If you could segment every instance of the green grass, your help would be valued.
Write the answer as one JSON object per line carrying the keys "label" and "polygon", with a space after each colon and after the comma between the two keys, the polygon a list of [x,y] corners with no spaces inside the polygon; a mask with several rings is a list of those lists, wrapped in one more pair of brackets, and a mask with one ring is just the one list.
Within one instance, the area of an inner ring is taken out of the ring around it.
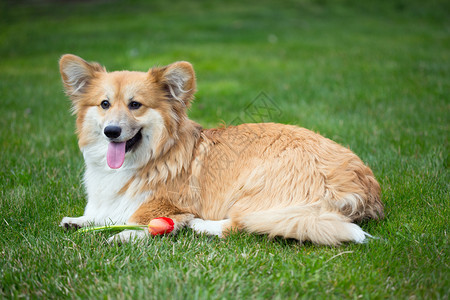
{"label": "green grass", "polygon": [[[450,105],[450,7],[447,1],[361,1],[354,0],[290,1],[252,0],[245,3],[238,1],[156,1],[72,2],[8,1],[0,3],[0,277],[0,298],[89,298],[228,299],[359,298],[449,299],[449,153],[448,144]],[[270,97],[275,113],[261,120],[295,124],[312,129],[349,147],[371,166],[382,187],[382,198],[386,206],[386,220],[362,224],[365,230],[380,238],[361,245],[347,244],[337,248],[324,247],[240,233],[223,240],[196,235],[187,228],[177,235],[150,239],[139,245],[107,246],[105,234],[73,234],[57,227],[62,217],[82,215],[86,200],[81,183],[83,163],[74,132],[74,118],[69,112],[70,105],[63,93],[57,62],[63,53],[74,53],[86,59],[99,61],[110,70],[130,69],[141,70],[179,60],[191,60],[197,72],[199,91],[189,116],[206,127],[261,118],[245,108],[263,91]]]}

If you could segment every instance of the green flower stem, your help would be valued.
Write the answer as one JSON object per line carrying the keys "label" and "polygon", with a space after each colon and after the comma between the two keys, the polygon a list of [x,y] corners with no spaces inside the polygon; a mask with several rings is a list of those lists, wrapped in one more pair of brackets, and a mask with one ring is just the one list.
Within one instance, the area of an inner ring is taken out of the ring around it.
{"label": "green flower stem", "polygon": [[94,231],[112,231],[131,230],[144,230],[149,227],[147,226],[149,225],[105,225],[107,226],[89,227],[82,228],[77,231],[78,233],[82,233]]}

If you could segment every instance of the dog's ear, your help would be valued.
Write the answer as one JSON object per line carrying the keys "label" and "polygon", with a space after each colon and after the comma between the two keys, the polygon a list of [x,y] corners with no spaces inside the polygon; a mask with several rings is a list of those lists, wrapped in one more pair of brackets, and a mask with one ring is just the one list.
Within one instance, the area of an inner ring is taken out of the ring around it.
{"label": "dog's ear", "polygon": [[182,103],[186,106],[188,106],[193,97],[196,90],[196,84],[195,73],[192,65],[189,62],[181,61],[180,62],[176,62],[166,67],[156,69],[152,69],[150,72],[157,82],[159,82],[169,98],[180,101]]}
{"label": "dog's ear", "polygon": [[77,56],[68,54],[62,56],[59,62],[60,71],[65,88],[66,92],[75,103],[78,97],[83,95],[92,80],[98,72],[107,72],[102,66],[97,63],[89,63]]}

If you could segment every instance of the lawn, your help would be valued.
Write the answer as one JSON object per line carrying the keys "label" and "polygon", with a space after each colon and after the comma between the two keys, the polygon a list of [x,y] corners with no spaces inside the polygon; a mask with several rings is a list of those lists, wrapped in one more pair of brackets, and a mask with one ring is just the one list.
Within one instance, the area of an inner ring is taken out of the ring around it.
{"label": "lawn", "polygon": [[[14,1],[0,1],[0,298],[225,299],[367,298],[448,299],[450,286],[449,215],[450,29],[450,6],[448,1],[391,1],[323,0],[275,1],[263,0],[237,1]],[[73,53],[91,61],[99,61],[110,70],[134,69],[144,71],[153,66],[184,60],[192,62],[197,72],[198,92],[189,116],[205,127],[256,121],[294,124],[314,130],[352,149],[372,168],[381,185],[387,218],[362,224],[363,229],[377,237],[364,244],[346,244],[339,247],[325,247],[241,233],[222,239],[197,235],[187,228],[177,235],[153,238],[136,245],[105,245],[107,234],[80,234],[64,231],[57,226],[63,217],[82,215],[86,201],[82,186],[83,158],[78,148],[69,103],[63,92],[57,61],[63,53]]]}

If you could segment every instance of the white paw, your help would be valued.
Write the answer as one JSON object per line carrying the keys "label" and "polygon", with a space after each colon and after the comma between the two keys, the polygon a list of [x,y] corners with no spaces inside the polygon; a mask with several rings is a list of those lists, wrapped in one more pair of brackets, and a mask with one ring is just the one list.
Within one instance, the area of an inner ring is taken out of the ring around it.
{"label": "white paw", "polygon": [[61,222],[59,227],[63,227],[67,229],[72,228],[80,228],[89,225],[90,221],[87,217],[83,216],[79,217],[74,217],[76,218],[68,217],[64,217]]}
{"label": "white paw", "polygon": [[117,234],[116,234],[108,239],[107,242],[110,244],[116,243],[120,243],[137,242],[143,239],[148,235],[146,230],[125,230],[121,232]]}
{"label": "white paw", "polygon": [[217,236],[222,237],[223,233],[223,229],[224,225],[229,223],[229,219],[217,221],[205,220],[197,218],[196,218],[188,222],[188,224],[189,228],[193,229],[195,232],[200,233],[204,233],[209,235],[213,235]]}
{"label": "white paw", "polygon": [[363,243],[366,241],[366,237],[372,237],[372,236],[361,229],[357,224],[351,223],[347,223],[346,226],[352,237],[352,241],[353,241],[356,243]]}

